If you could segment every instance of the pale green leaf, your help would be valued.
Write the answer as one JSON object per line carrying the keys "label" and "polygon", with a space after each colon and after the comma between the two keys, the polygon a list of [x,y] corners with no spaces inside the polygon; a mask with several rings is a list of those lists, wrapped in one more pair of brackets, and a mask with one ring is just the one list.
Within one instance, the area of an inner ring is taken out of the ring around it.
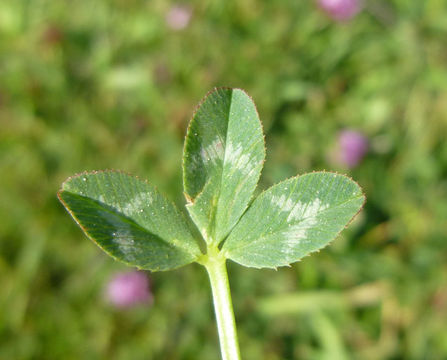
{"label": "pale green leaf", "polygon": [[183,164],[184,185],[185,195],[188,201],[187,208],[192,218],[208,243],[219,243],[231,230],[246,209],[258,181],[265,156],[264,143],[261,124],[254,104],[250,97],[241,89],[224,89],[213,90],[202,102],[196,112],[189,126],[185,144]]}
{"label": "pale green leaf", "polygon": [[170,270],[192,262],[201,254],[199,247],[191,234],[181,213],[153,187],[147,183],[136,178],[120,172],[108,171],[104,172],[86,173],[68,179],[63,185],[59,195],[61,201],[85,233],[107,253],[118,260],[137,267],[154,271],[161,270]]}
{"label": "pale green leaf", "polygon": [[288,265],[325,246],[338,235],[341,230],[348,224],[361,208],[364,201],[364,196],[359,186],[346,176],[324,172],[316,172],[286,180],[268,189],[255,200],[225,241],[222,249],[226,257],[245,266],[260,268],[264,267],[271,268]]}

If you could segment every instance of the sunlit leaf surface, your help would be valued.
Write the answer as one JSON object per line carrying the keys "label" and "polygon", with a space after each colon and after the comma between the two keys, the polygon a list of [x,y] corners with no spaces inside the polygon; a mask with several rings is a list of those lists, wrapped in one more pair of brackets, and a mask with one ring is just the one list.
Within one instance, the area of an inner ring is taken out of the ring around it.
{"label": "sunlit leaf surface", "polygon": [[265,156],[264,143],[261,124],[254,104],[250,97],[243,91],[239,89],[216,89],[205,98],[197,110],[190,124],[186,139],[184,153],[184,188],[188,203],[188,211],[207,242],[219,243],[229,232],[246,209],[258,181]]}
{"label": "sunlit leaf surface", "polygon": [[63,184],[59,197],[67,209],[89,238],[96,242],[103,250],[113,257],[127,264],[154,271],[173,269],[192,262],[200,255],[200,250],[195,240],[192,236],[181,213],[153,187],[147,183],[136,178],[120,172],[107,171],[103,172],[87,173],[72,177]]}
{"label": "sunlit leaf surface", "polygon": [[262,193],[253,203],[233,230],[223,245],[223,251],[227,257],[245,266],[260,268],[264,267],[273,268],[290,264],[297,261],[308,254],[325,246],[345,227],[361,208],[364,201],[364,197],[359,186],[348,177],[332,173],[316,172],[289,179],[274,186]]}

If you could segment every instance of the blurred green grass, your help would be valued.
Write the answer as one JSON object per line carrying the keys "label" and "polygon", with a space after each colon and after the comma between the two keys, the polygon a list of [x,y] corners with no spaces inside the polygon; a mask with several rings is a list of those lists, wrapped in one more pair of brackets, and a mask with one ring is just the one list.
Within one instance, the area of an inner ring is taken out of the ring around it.
{"label": "blurred green grass", "polygon": [[[352,226],[328,248],[287,269],[257,271],[230,264],[230,278],[243,355],[247,359],[447,359],[447,250],[445,221],[447,217],[447,47],[447,9],[444,1],[368,0],[366,9],[349,23],[333,23],[310,1],[192,1],[192,22],[182,31],[169,30],[164,19],[173,2],[126,0],[96,1],[2,0],[0,6],[0,359],[218,359],[218,346],[205,271],[194,265],[174,272],[151,274],[156,302],[151,308],[119,312],[103,303],[103,286],[112,273],[125,268],[105,256],[83,236],[58,202],[55,195],[64,178],[85,170],[117,168],[146,178],[181,206],[181,153],[186,126],[196,104],[213,86],[243,87],[255,99],[266,133],[267,159],[259,187],[263,188],[297,173],[320,169],[350,173],[363,187],[368,197],[367,206]],[[355,128],[368,136],[372,147],[361,165],[349,172],[332,162],[338,131],[342,128]]]}

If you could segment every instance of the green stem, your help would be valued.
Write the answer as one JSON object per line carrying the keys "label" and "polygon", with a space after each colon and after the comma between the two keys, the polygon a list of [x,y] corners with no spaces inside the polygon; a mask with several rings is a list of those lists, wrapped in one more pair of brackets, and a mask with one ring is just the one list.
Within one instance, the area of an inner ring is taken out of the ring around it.
{"label": "green stem", "polygon": [[226,267],[226,259],[216,247],[209,247],[208,252],[202,263],[206,268],[208,273],[211,285],[215,312],[219,336],[222,358],[224,360],[240,360],[240,354],[235,321],[227,272]]}

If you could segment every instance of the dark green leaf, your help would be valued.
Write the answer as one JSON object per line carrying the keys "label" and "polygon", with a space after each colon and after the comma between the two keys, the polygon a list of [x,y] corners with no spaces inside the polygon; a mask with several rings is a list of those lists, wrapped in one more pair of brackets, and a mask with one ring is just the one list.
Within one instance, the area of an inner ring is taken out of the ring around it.
{"label": "dark green leaf", "polygon": [[137,267],[154,271],[173,269],[192,262],[201,254],[199,247],[190,232],[181,213],[153,187],[147,183],[136,178],[120,172],[109,171],[105,172],[86,173],[70,178],[63,184],[62,189],[59,193],[59,198],[73,217],[89,238],[96,242],[103,250],[116,259]]}
{"label": "dark green leaf", "polygon": [[230,234],[222,249],[226,257],[246,266],[260,268],[264,267],[273,268],[290,264],[297,261],[308,254],[325,246],[348,224],[361,208],[364,201],[364,197],[360,188],[356,183],[347,177],[332,173],[316,172],[289,179],[274,186],[262,193],[253,203]]}
{"label": "dark green leaf", "polygon": [[237,222],[247,207],[259,178],[265,156],[264,144],[261,124],[254,104],[249,96],[243,91],[239,89],[216,89],[205,98],[197,110],[189,126],[185,144],[183,166],[185,195],[188,201],[188,211],[207,242],[219,243],[229,232]]}

